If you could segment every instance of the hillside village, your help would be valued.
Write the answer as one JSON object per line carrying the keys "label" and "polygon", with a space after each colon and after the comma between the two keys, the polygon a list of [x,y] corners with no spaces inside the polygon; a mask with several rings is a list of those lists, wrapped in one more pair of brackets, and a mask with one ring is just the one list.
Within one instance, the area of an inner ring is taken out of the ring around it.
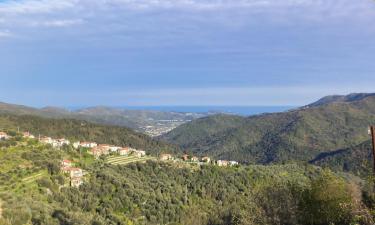
{"label": "hillside village", "polygon": [[[179,163],[177,162],[187,163],[191,163],[199,165],[215,165],[222,167],[236,166],[240,164],[236,161],[218,160],[216,161],[207,156],[200,158],[196,156],[185,154],[181,156],[177,156],[165,153],[164,154],[160,154],[158,158],[146,158],[147,154],[145,150],[140,150],[127,146],[116,146],[108,144],[99,144],[95,142],[85,141],[72,142],[64,138],[54,138],[46,136],[41,136],[37,137],[29,132],[23,132],[22,137],[26,139],[35,139],[44,144],[49,145],[56,149],[60,149],[65,146],[72,146],[75,150],[80,151],[83,149],[87,150],[87,153],[93,156],[95,160],[102,159],[107,159],[107,163],[118,165],[120,164],[118,159],[122,160],[126,157],[132,157],[142,159],[143,157],[145,162],[150,159],[154,159],[166,162]],[[74,162],[68,159],[62,159],[60,167],[60,171],[69,178],[71,187],[78,187],[82,185],[87,174],[83,169],[76,167]],[[0,140],[8,140],[13,137],[5,132],[0,132]],[[133,162],[140,161],[141,160],[137,160]]]}

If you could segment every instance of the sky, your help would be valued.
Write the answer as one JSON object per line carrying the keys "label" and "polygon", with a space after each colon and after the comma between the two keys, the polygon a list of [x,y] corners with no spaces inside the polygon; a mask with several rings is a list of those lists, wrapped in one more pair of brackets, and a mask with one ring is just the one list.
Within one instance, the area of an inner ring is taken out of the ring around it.
{"label": "sky", "polygon": [[89,106],[98,105],[121,106],[200,105],[274,106],[281,105],[305,105],[326,95],[359,92],[375,92],[375,25],[375,1],[368,0],[132,0],[0,0],[0,101],[35,106]]}

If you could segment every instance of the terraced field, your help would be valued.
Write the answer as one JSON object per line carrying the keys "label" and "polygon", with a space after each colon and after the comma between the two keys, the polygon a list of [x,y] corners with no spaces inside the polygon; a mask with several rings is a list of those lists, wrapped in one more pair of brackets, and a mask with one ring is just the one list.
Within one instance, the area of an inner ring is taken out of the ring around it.
{"label": "terraced field", "polygon": [[28,177],[22,179],[22,181],[25,185],[26,184],[34,182],[39,179],[42,178],[42,177],[47,175],[46,171],[44,171],[39,173],[38,173]]}
{"label": "terraced field", "polygon": [[134,156],[112,156],[107,158],[106,162],[113,165],[124,165],[132,163],[140,162],[144,162],[149,160],[153,160],[157,159],[155,157],[147,156],[139,158],[140,157]]}
{"label": "terraced field", "polygon": [[26,189],[30,189],[37,188],[37,186],[36,181],[48,175],[47,171],[43,170],[44,171],[40,171],[37,173],[33,174],[21,179],[14,180],[12,183],[13,184],[8,184],[4,185],[0,184],[0,194],[4,193],[8,193],[11,190],[16,193],[21,191],[21,192],[25,190]]}

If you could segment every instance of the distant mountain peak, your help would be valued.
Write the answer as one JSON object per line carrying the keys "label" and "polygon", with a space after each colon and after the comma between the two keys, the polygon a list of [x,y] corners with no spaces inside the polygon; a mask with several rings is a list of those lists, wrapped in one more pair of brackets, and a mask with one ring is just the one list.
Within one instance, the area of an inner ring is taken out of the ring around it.
{"label": "distant mountain peak", "polygon": [[349,102],[360,101],[366,98],[370,97],[375,96],[375,93],[350,93],[352,94],[344,95],[330,95],[322,98],[315,102],[308,105],[306,106],[309,107],[316,107],[333,103],[345,102]]}

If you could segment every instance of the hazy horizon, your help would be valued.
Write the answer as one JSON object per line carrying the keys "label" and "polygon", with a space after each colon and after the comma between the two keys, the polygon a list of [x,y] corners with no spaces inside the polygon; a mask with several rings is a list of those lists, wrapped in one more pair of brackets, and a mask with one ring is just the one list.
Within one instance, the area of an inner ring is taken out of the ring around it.
{"label": "hazy horizon", "polygon": [[259,106],[253,105],[244,106],[228,105],[189,105],[191,106],[183,105],[167,105],[137,106],[133,106],[99,105],[64,106],[50,105],[40,105],[42,106],[34,105],[25,105],[14,103],[5,102],[8,104],[12,104],[35,108],[38,109],[43,109],[51,107],[56,108],[67,110],[72,112],[90,108],[103,107],[126,110],[138,110],[153,111],[168,112],[191,113],[226,113],[245,116],[266,113],[270,113],[283,112],[292,109],[297,108],[302,106],[280,105],[276,106],[258,105]]}

